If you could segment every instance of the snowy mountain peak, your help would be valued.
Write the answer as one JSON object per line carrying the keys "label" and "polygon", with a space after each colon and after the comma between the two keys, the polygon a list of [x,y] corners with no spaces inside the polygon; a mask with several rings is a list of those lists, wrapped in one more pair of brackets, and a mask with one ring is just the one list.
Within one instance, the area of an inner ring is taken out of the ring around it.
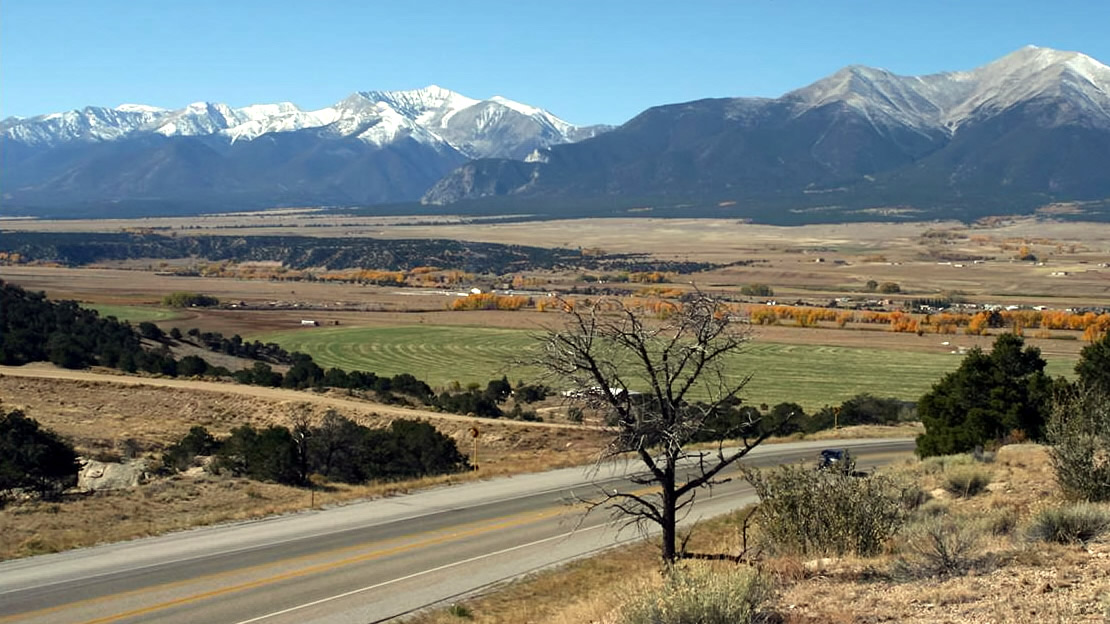
{"label": "snowy mountain peak", "polygon": [[968,121],[996,114],[1020,103],[1043,97],[1072,97],[1081,104],[1079,112],[1110,123],[1110,68],[1083,54],[1033,46],[1027,46],[986,65],[969,71],[944,73],[922,76],[901,76],[884,69],[861,66],[850,66],[799,90],[786,94],[784,99],[798,103],[797,114],[831,104],[845,105],[863,113],[876,125],[898,124],[929,132],[940,131],[950,133]]}
{"label": "snowy mountain peak", "polygon": [[370,101],[387,104],[402,114],[414,118],[430,112],[442,111],[444,113],[455,111],[475,105],[478,101],[435,85],[431,85],[420,89],[397,91],[373,91],[361,92],[357,94]]}
{"label": "snowy mountain peak", "polygon": [[1026,46],[993,62],[963,74],[973,86],[968,96],[947,111],[944,122],[951,127],[956,127],[970,120],[992,115],[1021,103],[1041,98],[1067,98],[1076,104],[1075,115],[1088,117],[1097,123],[1110,124],[1110,68],[1090,57],[1080,53],[1033,46]]}
{"label": "snowy mountain peak", "polygon": [[[222,103],[197,101],[175,110],[139,104],[123,104],[113,109],[90,107],[80,110],[5,121],[0,136],[31,145],[54,145],[71,141],[112,141],[150,133],[166,136],[219,136],[232,143],[252,140],[267,134],[318,128],[323,136],[356,138],[372,145],[385,145],[408,137],[437,150],[456,151],[469,158],[510,155],[520,157],[536,148],[569,141],[580,129],[538,108],[500,97],[479,101],[434,84],[416,90],[356,92],[332,106],[308,112],[289,102],[251,105],[236,109]],[[525,119],[506,117],[506,111]],[[497,107],[500,112],[490,112],[489,107]]]}

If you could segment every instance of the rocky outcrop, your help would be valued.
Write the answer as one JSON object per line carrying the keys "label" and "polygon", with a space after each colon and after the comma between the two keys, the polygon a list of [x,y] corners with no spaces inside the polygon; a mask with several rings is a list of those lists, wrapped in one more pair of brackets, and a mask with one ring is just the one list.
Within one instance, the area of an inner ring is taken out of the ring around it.
{"label": "rocky outcrop", "polygon": [[88,492],[118,490],[134,487],[146,482],[151,476],[152,469],[147,460],[143,459],[130,461],[125,463],[103,462],[91,459],[83,459],[81,468],[78,474],[78,481],[77,488],[82,491]]}

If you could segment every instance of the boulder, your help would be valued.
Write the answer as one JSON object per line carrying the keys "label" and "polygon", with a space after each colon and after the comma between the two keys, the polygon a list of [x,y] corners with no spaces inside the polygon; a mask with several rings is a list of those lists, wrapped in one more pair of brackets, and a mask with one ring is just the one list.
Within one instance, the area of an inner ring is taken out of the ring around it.
{"label": "boulder", "polygon": [[126,489],[137,486],[144,482],[150,477],[148,465],[146,460],[136,460],[124,463],[105,462],[89,459],[85,459],[78,475],[78,490],[89,492]]}

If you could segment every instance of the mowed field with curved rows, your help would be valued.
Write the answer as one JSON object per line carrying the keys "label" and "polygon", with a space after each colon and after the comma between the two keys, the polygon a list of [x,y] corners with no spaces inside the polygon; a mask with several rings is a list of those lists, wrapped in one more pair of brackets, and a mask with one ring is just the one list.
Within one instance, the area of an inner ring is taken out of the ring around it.
{"label": "mowed field with curved rows", "polygon": [[[310,354],[320,366],[371,371],[382,376],[408,372],[438,388],[453,382],[485,384],[488,380],[506,375],[511,382],[536,380],[538,369],[514,364],[535,357],[537,343],[531,331],[461,326],[422,326],[317,328],[250,336],[265,342],[276,342],[285,348]],[[865,348],[754,342],[729,362],[729,372],[735,375],[754,374],[744,396],[751,403],[797,402],[809,409],[835,404],[862,392],[914,401],[944,374],[958,367],[961,356]],[[1048,370],[1053,376],[1070,373],[1074,360],[1050,358]]]}

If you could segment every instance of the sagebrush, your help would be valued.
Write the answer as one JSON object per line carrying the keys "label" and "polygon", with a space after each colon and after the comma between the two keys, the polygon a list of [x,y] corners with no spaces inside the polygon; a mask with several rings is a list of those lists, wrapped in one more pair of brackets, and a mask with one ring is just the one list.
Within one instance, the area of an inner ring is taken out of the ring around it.
{"label": "sagebrush", "polygon": [[1089,503],[1081,503],[1061,507],[1044,509],[1035,516],[1028,530],[1028,535],[1031,539],[1068,544],[1088,542],[1110,532],[1110,511],[1107,507]]}
{"label": "sagebrush", "polygon": [[894,564],[895,575],[907,579],[941,577],[961,575],[983,563],[980,550],[983,534],[982,525],[959,518],[930,517],[907,527],[901,539],[901,549],[904,554]]}
{"label": "sagebrush", "polygon": [[1066,496],[1073,499],[1092,501],[1110,501],[1110,391],[1081,385],[1061,393],[1056,397],[1046,429],[1050,446],[1050,455],[1057,481]]}
{"label": "sagebrush", "polygon": [[945,471],[944,475],[943,486],[947,491],[956,496],[965,497],[972,497],[984,491],[991,481],[992,476],[990,471],[973,466],[959,466]]}
{"label": "sagebrush", "polygon": [[636,593],[620,610],[619,624],[742,624],[752,622],[758,614],[760,605],[770,597],[771,591],[768,581],[755,570],[746,567],[723,570],[702,564],[675,567],[661,587],[647,587]]}
{"label": "sagebrush", "polygon": [[852,553],[867,556],[878,554],[886,540],[897,532],[907,517],[907,506],[917,506],[921,497],[915,494],[905,495],[905,487],[886,475],[852,476],[852,470],[815,470],[806,466],[782,466],[767,470],[745,469],[744,474],[760,497],[757,522],[762,536],[775,552],[805,555],[820,553],[841,555]]}

